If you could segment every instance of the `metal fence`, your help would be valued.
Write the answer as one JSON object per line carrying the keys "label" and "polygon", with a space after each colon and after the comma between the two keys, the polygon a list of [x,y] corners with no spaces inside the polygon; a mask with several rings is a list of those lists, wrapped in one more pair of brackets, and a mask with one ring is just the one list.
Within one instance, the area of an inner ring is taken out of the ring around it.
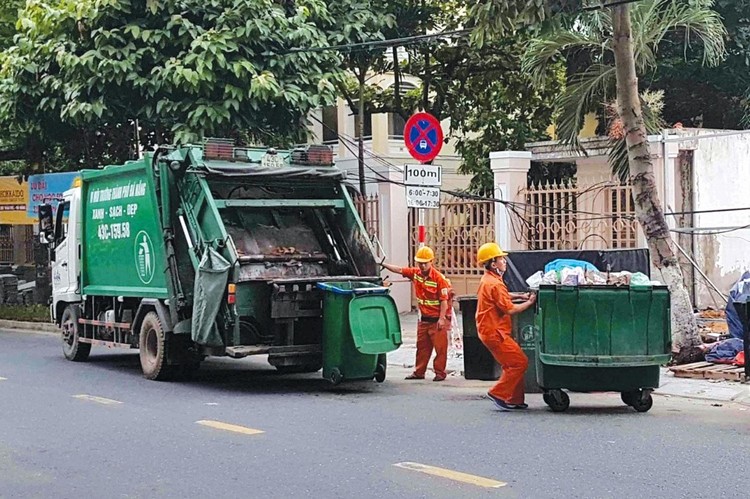
{"label": "metal fence", "polygon": [[582,186],[574,180],[568,182],[531,185],[522,192],[526,203],[520,210],[520,220],[517,220],[517,233],[528,249],[535,250],[562,249],[586,249],[631,248],[638,246],[638,223],[634,216],[635,212],[631,185],[613,179],[607,179]]}
{"label": "metal fence", "polygon": [[[425,210],[426,244],[434,249],[436,253],[435,266],[450,280],[457,294],[474,293],[483,272],[476,262],[476,250],[482,243],[495,240],[494,221],[494,205],[493,201],[470,200],[450,195],[442,194],[440,209]],[[414,254],[418,246],[418,215],[416,209],[411,209],[409,215],[409,225],[410,243],[409,262],[413,261]]]}
{"label": "metal fence", "polygon": [[14,263],[13,241],[11,237],[4,237],[0,236],[0,263],[5,264],[10,264]]}

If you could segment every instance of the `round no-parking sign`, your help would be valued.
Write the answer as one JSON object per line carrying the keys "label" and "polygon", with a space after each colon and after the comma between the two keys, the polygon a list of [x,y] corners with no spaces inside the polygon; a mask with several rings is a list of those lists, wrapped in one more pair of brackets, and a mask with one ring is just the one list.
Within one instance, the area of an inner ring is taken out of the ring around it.
{"label": "round no-parking sign", "polygon": [[406,147],[413,158],[421,162],[428,162],[435,158],[442,148],[444,136],[440,123],[435,117],[428,113],[421,112],[412,115],[406,123],[404,130],[404,138]]}

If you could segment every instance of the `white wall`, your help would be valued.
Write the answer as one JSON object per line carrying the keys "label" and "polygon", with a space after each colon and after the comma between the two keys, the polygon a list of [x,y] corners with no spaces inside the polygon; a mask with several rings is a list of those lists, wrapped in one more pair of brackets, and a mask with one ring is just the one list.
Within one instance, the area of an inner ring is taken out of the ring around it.
{"label": "white wall", "polygon": [[[750,207],[750,134],[738,134],[729,136],[706,138],[681,143],[681,149],[694,148],[694,165],[695,211],[705,210]],[[750,230],[744,229],[716,235],[695,235],[696,260],[716,286],[726,294],[744,270],[750,270]],[[696,214],[694,226],[704,228],[717,228],[750,225],[750,211],[742,211]],[[698,276],[697,299],[699,307],[714,306],[714,300],[705,281]],[[689,131],[699,135],[721,134],[727,132],[718,130],[696,131]]]}

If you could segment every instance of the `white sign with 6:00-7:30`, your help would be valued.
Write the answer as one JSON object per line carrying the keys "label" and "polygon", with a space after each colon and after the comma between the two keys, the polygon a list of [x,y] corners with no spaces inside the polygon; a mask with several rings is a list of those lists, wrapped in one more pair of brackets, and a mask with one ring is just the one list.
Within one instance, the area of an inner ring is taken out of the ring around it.
{"label": "white sign with 6:00-7:30", "polygon": [[412,208],[439,208],[440,204],[440,189],[434,187],[412,186],[405,186],[407,207]]}

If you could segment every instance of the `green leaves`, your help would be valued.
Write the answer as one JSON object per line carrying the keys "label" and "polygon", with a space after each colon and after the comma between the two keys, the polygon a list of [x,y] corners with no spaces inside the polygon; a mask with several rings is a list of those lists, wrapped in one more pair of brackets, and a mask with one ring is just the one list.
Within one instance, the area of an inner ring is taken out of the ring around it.
{"label": "green leaves", "polygon": [[30,0],[22,11],[17,24],[19,32],[14,44],[0,57],[0,126],[9,130],[21,144],[34,137],[46,158],[54,157],[61,147],[67,150],[72,136],[106,137],[91,148],[71,153],[71,165],[82,159],[89,166],[95,166],[109,154],[108,149],[128,152],[129,147],[106,142],[115,138],[134,144],[135,119],[139,124],[141,145],[169,140],[173,132],[179,139],[228,134],[235,130],[246,130],[246,136],[265,136],[267,141],[300,139],[304,134],[303,119],[311,109],[335,99],[333,82],[342,77],[338,54],[327,52],[282,55],[294,48],[326,45],[328,38],[342,29],[335,23],[325,2],[318,0],[296,0],[294,9],[273,0]]}
{"label": "green leaves", "polygon": [[[540,70],[560,60],[566,60],[568,72],[567,85],[557,101],[557,132],[561,141],[576,149],[580,147],[578,137],[586,114],[593,111],[601,115],[603,106],[615,98],[616,84],[612,39],[613,27],[609,9],[581,12],[571,17],[557,18],[537,37],[532,41],[524,57],[523,69],[536,76]],[[687,45],[694,43],[702,47],[704,64],[718,64],[725,55],[724,38],[726,32],[718,14],[710,8],[712,1],[685,2],[678,0],[643,0],[630,6],[633,29],[632,35],[636,68],[640,75],[657,70],[659,51],[666,39]],[[623,158],[615,152],[613,158]]]}

